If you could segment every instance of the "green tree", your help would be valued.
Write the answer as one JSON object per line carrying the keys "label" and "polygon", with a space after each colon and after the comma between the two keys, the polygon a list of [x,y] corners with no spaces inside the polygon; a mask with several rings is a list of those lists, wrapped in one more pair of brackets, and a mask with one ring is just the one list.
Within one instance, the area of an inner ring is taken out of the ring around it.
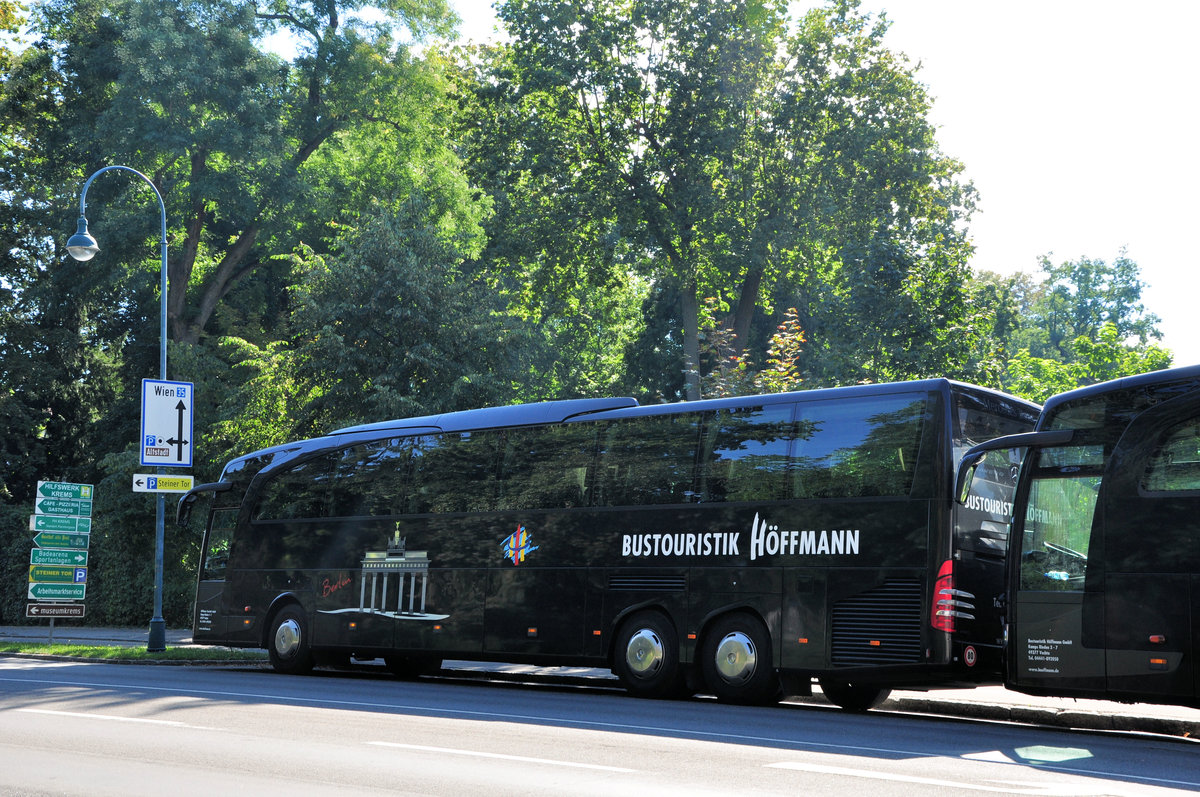
{"label": "green tree", "polygon": [[334,256],[323,257],[310,252],[300,265],[300,280],[294,289],[295,377],[300,393],[309,398],[301,411],[304,425],[313,430],[355,422],[411,416],[508,402],[518,394],[512,377],[524,370],[520,362],[526,330],[519,320],[509,316],[488,283],[469,270],[481,241],[443,233],[435,207],[421,198],[409,196],[392,207],[381,206],[340,237]]}
{"label": "green tree", "polygon": [[[585,6],[551,0],[520,0],[499,9],[513,41],[479,80],[487,89],[511,98],[524,115],[509,150],[535,153],[525,175],[574,197],[583,212],[576,218],[628,243],[628,263],[679,300],[679,309],[658,314],[673,317],[688,398],[700,395],[700,296],[714,296],[739,351],[751,344],[753,322],[790,303],[798,307],[804,329],[827,331],[809,357],[841,358],[837,372],[852,361],[845,353],[852,344],[876,339],[881,297],[909,296],[889,345],[879,350],[870,377],[939,367],[960,340],[959,327],[970,324],[959,289],[966,252],[961,226],[970,210],[971,193],[955,181],[958,165],[938,154],[927,119],[928,102],[910,67],[882,46],[885,21],[873,22],[848,1],[808,13],[794,32],[788,27],[785,5],[764,0],[638,0]],[[936,364],[920,356],[928,347],[904,342],[917,335],[940,346]]]}

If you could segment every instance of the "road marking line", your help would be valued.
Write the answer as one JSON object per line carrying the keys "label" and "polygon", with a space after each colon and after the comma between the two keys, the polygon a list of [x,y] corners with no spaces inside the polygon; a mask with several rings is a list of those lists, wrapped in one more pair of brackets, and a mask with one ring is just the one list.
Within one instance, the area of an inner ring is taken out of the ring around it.
{"label": "road marking line", "polygon": [[367,742],[372,745],[426,752],[430,752],[514,761],[524,763],[533,763],[623,773],[632,773],[638,771],[633,769],[583,763],[486,752],[460,749],[377,741]]}
{"label": "road marking line", "polygon": [[768,768],[788,769],[821,774],[839,775],[905,783],[945,787],[955,789],[1011,794],[1048,795],[1077,795],[1085,793],[1070,785],[1033,784],[1025,788],[1016,788],[1012,786],[992,786],[960,781],[953,781],[924,777],[804,763],[788,762],[763,765]]}
{"label": "road marking line", "polygon": [[192,727],[183,722],[119,716],[93,713],[24,708],[15,710],[21,712],[57,716],[82,718],[164,725],[179,727]]}

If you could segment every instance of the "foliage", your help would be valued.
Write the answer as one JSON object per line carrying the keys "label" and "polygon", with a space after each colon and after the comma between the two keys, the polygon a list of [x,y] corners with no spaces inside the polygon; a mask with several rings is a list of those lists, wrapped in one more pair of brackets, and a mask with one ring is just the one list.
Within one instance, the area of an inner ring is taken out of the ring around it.
{"label": "foliage", "polygon": [[[689,398],[700,395],[700,295],[717,297],[738,351],[752,346],[754,322],[771,323],[772,307],[795,305],[805,330],[820,331],[821,346],[808,351],[808,370],[833,383],[853,365],[850,381],[911,375],[939,370],[959,352],[962,328],[971,326],[960,292],[967,251],[961,227],[974,201],[969,188],[955,182],[959,165],[938,153],[926,115],[929,104],[910,67],[881,44],[886,22],[874,23],[850,1],[815,10],[789,28],[784,4],[755,0],[737,2],[638,0],[581,6],[552,0],[521,0],[499,9],[514,43],[494,53],[479,80],[488,92],[502,96],[520,120],[500,129],[506,139],[494,148],[524,157],[519,179],[555,187],[575,200],[573,208],[555,202],[558,217],[571,213],[571,226],[607,231],[631,242],[629,267],[672,286],[674,330]],[[865,361],[855,351],[863,339],[881,343]],[[900,296],[908,299],[892,315],[879,312]]]}
{"label": "foliage", "polygon": [[[138,625],[151,615],[154,499],[130,492],[141,378],[158,373],[159,221],[148,186],[117,171],[91,185],[87,213],[103,252],[85,265],[63,256],[84,180],[102,166],[124,164],[147,173],[167,203],[171,377],[196,383],[196,479],[211,482],[232,456],[351,423],[519,401],[627,393],[644,402],[933,376],[958,377],[1035,396],[1169,364],[1131,259],[1043,262],[1044,279],[970,274],[967,227],[976,199],[959,163],[939,150],[918,69],[883,45],[888,19],[864,14],[855,0],[836,0],[792,20],[782,0],[512,0],[499,8],[510,39],[482,50],[452,50],[438,40],[453,22],[444,0],[388,0],[368,6],[359,0],[185,0],[170,9],[149,0],[46,0],[32,5],[26,38],[4,36],[27,23],[21,5],[0,0],[0,421],[0,578],[0,613],[22,615],[32,495],[39,478],[97,485],[88,605],[95,622]],[[198,549],[196,530],[167,527],[165,613],[170,623],[188,623]],[[274,33],[298,43],[282,55],[265,48]]]}

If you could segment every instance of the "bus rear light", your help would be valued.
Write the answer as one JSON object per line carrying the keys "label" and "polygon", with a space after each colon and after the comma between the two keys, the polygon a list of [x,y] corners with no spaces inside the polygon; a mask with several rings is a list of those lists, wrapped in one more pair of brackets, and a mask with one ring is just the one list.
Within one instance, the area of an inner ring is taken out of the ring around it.
{"label": "bus rear light", "polygon": [[1148,641],[1152,644],[1160,645],[1165,643],[1166,639],[1165,635],[1156,634],[1150,635]]}
{"label": "bus rear light", "polygon": [[952,560],[945,560],[940,568],[933,592],[931,614],[931,624],[934,629],[951,633],[957,631],[957,619],[975,619],[973,613],[975,596],[971,593],[956,589]]}

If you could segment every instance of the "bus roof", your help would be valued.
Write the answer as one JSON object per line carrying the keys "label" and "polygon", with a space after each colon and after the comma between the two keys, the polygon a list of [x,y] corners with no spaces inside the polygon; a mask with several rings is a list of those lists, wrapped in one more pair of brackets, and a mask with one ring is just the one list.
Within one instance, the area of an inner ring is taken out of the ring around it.
{"label": "bus roof", "polygon": [[949,392],[953,390],[997,397],[1009,401],[1027,404],[1036,410],[1037,405],[999,391],[942,378],[934,378],[903,382],[878,383],[767,394],[645,405],[630,397],[576,399],[491,407],[349,426],[306,440],[297,441],[250,453],[234,459],[231,463],[268,454],[277,454],[271,461],[272,468],[306,453],[327,447],[342,445],[338,440],[365,440],[389,434],[408,435],[559,423],[573,420],[596,419],[702,411],[734,407],[754,406],[835,398],[848,398],[909,392]]}
{"label": "bus roof", "polygon": [[575,416],[613,409],[639,406],[636,399],[628,397],[578,399],[492,407],[404,419],[398,419],[342,428],[329,433],[330,436],[374,432],[402,431],[408,433],[427,431],[462,431],[483,428],[530,425],[561,422]]}
{"label": "bus roof", "polygon": [[[1109,413],[1116,411],[1138,413],[1150,406],[1185,393],[1200,390],[1200,364],[1144,373],[1079,388],[1054,395],[1045,402],[1038,429],[1063,428],[1063,423],[1055,424],[1055,419],[1075,408],[1094,405],[1115,405],[1108,408]],[[1071,424],[1087,426],[1104,422],[1104,418],[1096,416],[1093,422],[1081,423],[1084,418],[1073,418]]]}

